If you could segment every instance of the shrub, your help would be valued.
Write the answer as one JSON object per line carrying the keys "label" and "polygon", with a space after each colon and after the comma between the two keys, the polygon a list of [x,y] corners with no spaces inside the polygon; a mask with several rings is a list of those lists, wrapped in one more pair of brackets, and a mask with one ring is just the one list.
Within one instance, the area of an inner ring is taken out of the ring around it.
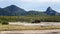
{"label": "shrub", "polygon": [[6,21],[3,21],[2,24],[3,25],[7,25],[10,24]]}

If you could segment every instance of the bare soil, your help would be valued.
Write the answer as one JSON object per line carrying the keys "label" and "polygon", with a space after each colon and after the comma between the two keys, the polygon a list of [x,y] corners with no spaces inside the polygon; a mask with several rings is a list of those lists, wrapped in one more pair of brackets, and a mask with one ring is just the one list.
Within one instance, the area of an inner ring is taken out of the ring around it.
{"label": "bare soil", "polygon": [[15,31],[1,31],[0,34],[60,34],[60,29],[56,29],[54,30],[27,30]]}

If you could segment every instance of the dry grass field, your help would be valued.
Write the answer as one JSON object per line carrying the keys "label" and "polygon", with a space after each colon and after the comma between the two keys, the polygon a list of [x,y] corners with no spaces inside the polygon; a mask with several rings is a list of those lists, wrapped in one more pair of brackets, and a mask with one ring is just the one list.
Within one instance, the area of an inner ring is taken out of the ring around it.
{"label": "dry grass field", "polygon": [[[53,33],[58,34],[60,34],[60,26],[44,26],[34,25],[32,26],[28,25],[30,26],[26,25],[16,25],[12,24],[6,25],[1,25],[0,23],[0,34],[55,34]],[[26,24],[26,23],[25,22],[25,24]]]}
{"label": "dry grass field", "polygon": [[60,29],[55,29],[57,30],[27,30],[15,31],[1,31],[0,34],[60,34]]}
{"label": "dry grass field", "polygon": [[11,31],[15,30],[13,31],[18,30],[43,30],[54,29],[60,29],[60,26],[29,26],[17,25],[0,25],[0,31]]}

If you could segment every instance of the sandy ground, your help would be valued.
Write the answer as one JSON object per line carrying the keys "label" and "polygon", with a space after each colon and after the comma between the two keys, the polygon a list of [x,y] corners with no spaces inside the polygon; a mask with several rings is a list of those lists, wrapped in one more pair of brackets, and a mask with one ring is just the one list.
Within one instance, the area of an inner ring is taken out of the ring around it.
{"label": "sandy ground", "polygon": [[1,31],[0,34],[60,34],[60,29],[56,29],[54,30],[27,30],[15,31]]}
{"label": "sandy ground", "polygon": [[21,22],[9,22],[10,25],[19,25],[30,26],[60,26],[60,22],[45,22],[37,23],[33,23]]}
{"label": "sandy ground", "polygon": [[[21,31],[0,31],[0,34],[60,34],[60,29],[55,29],[55,30],[21,30]],[[38,23],[38,24],[31,24],[31,23],[28,24],[28,23],[21,23],[19,24],[19,22],[18,23],[10,23],[10,24],[15,25],[17,24],[17,25],[24,25],[27,26],[28,25],[28,26],[31,26],[34,25],[35,26],[35,25],[43,25],[44,27],[46,25],[48,26],[48,25],[54,25],[55,26],[56,25],[56,26],[60,26],[60,22],[57,23],[54,23],[52,22],[52,23],[48,23],[47,22],[46,23],[44,22],[44,23],[41,23],[40,24]],[[47,24],[49,24],[47,25]]]}

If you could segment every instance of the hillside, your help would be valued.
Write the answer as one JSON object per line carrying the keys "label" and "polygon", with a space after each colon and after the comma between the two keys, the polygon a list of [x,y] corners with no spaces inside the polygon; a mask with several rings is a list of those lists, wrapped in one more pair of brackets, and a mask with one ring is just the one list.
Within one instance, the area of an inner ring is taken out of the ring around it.
{"label": "hillside", "polygon": [[37,16],[35,15],[42,16],[53,16],[60,15],[60,13],[59,13],[51,8],[52,7],[48,7],[46,11],[42,12],[44,11],[37,11],[33,10],[27,11],[14,5],[9,5],[11,6],[8,6],[4,8],[0,8],[0,16]]}
{"label": "hillside", "polygon": [[58,15],[58,12],[54,10],[50,7],[48,7],[45,13],[48,15],[53,16]]}
{"label": "hillside", "polygon": [[31,10],[25,13],[28,15],[35,16],[37,15],[38,16],[47,16],[47,14],[41,11],[42,12]]}
{"label": "hillside", "polygon": [[26,11],[25,10],[14,5],[12,5],[7,7],[6,7],[1,10],[0,9],[0,14],[6,16],[13,16],[18,15],[16,16],[20,15],[24,15],[24,14]]}

